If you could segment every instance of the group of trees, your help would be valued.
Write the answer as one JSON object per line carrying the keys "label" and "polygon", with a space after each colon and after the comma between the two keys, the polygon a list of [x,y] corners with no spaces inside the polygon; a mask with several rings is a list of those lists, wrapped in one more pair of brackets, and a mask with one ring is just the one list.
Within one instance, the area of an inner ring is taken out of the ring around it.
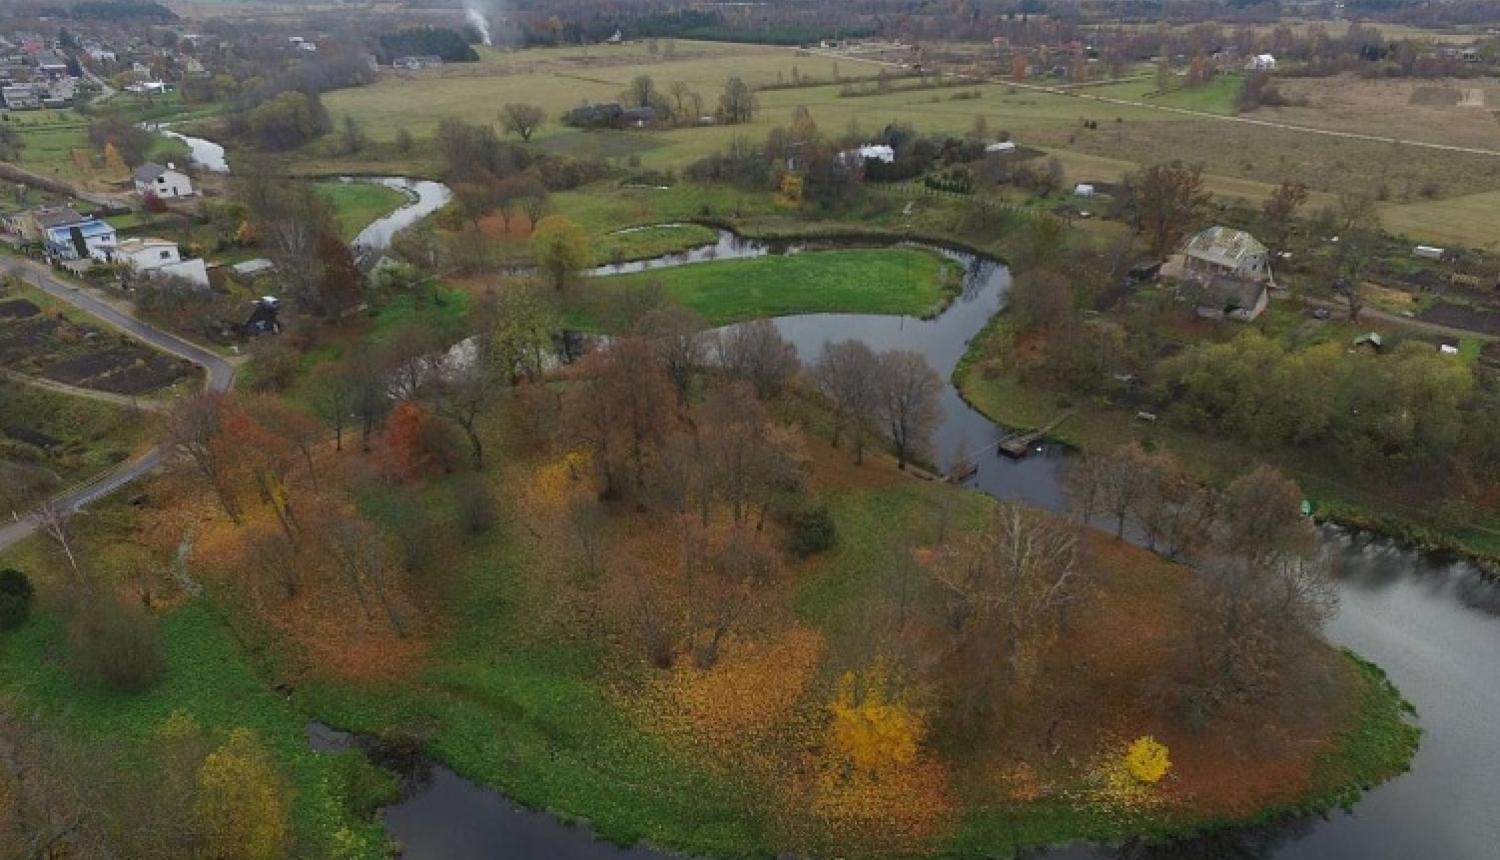
{"label": "group of trees", "polygon": [[267,860],[283,856],[292,848],[291,789],[267,744],[245,727],[223,732],[208,731],[186,712],[175,711],[150,732],[155,752],[147,761],[129,760],[114,742],[87,740],[48,730],[20,716],[0,711],[0,797],[10,801],[0,805],[0,854],[21,857],[86,856],[148,857],[194,855],[236,860]]}
{"label": "group of trees", "polygon": [[1269,699],[1296,691],[1310,680],[1302,671],[1313,667],[1308,658],[1319,651],[1321,627],[1337,604],[1330,563],[1318,548],[1311,521],[1301,515],[1302,494],[1297,485],[1267,465],[1237,478],[1222,493],[1200,483],[1169,452],[1148,452],[1134,444],[1084,457],[1068,475],[1070,502],[1081,521],[1106,522],[1122,536],[1129,529],[1149,546],[1196,568],[1184,599],[1192,636],[1177,645],[1163,675],[1165,691],[1189,722],[1199,726],[1224,707]]}
{"label": "group of trees", "polygon": [[275,263],[283,285],[300,306],[315,313],[334,315],[348,311],[364,299],[364,280],[347,245],[340,238],[331,207],[313,186],[303,183],[286,183],[271,163],[249,157],[237,163],[234,185],[235,198],[245,211],[245,230],[261,243]]}
{"label": "group of trees", "polygon": [[837,448],[846,436],[852,444],[856,462],[862,462],[866,443],[875,427],[882,428],[896,455],[899,468],[904,469],[911,458],[931,455],[931,436],[941,419],[942,379],[919,353],[901,349],[877,354],[861,341],[852,340],[825,344],[813,371],[813,378],[832,410],[832,442]]}
{"label": "group of trees", "polygon": [[1385,355],[1366,352],[1349,353],[1343,343],[1327,342],[1303,348],[1288,348],[1252,329],[1229,341],[1195,344],[1162,362],[1154,369],[1154,398],[1166,407],[1171,418],[1195,429],[1244,438],[1316,448],[1350,466],[1431,466],[1443,464],[1468,440],[1480,445],[1479,426],[1486,422],[1479,390],[1470,367],[1448,359],[1425,342],[1407,342]]}

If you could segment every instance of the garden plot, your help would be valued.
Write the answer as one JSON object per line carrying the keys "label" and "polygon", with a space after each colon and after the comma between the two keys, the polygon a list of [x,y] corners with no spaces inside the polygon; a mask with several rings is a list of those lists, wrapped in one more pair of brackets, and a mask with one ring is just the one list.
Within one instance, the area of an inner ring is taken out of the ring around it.
{"label": "garden plot", "polygon": [[136,395],[147,394],[170,386],[192,373],[192,365],[158,352],[122,335],[108,333],[65,317],[44,312],[36,303],[24,298],[0,300],[0,367],[80,387],[119,394]]}

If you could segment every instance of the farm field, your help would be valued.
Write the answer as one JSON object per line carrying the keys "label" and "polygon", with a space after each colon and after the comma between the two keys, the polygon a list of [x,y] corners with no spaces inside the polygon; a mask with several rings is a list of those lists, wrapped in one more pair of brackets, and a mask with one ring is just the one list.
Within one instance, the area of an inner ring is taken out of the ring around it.
{"label": "farm field", "polygon": [[1438,200],[1419,200],[1414,202],[1386,204],[1380,208],[1381,222],[1387,231],[1415,239],[1423,239],[1443,245],[1458,245],[1492,252],[1500,249],[1500,191],[1490,191]]}
{"label": "farm field", "polygon": [[152,350],[125,336],[100,329],[79,312],[60,310],[59,303],[29,287],[16,288],[0,285],[0,367],[68,385],[131,396],[154,394],[194,375],[182,361]]}
{"label": "farm field", "polygon": [[[1192,118],[1151,108],[1111,104],[999,83],[843,98],[837,84],[758,92],[761,109],[753,122],[735,126],[705,126],[655,131],[583,131],[549,121],[533,144],[549,152],[576,157],[638,160],[646,167],[675,169],[727,146],[737,135],[758,141],[775,125],[788,123],[794,107],[807,106],[822,129],[839,134],[855,126],[873,134],[889,122],[903,122],[928,132],[965,133],[981,115],[995,134],[1004,131],[1061,159],[1071,181],[1113,181],[1148,161],[1175,159],[1204,165],[1208,187],[1218,195],[1260,201],[1282,180],[1301,181],[1313,189],[1313,205],[1326,205],[1348,188],[1370,186],[1388,196],[1387,216],[1418,240],[1486,245],[1500,222],[1474,224],[1471,195],[1500,191],[1500,157],[1420,150],[1372,141],[1328,138],[1300,131]],[[414,75],[388,76],[374,86],[331,92],[326,100],[337,122],[345,113],[358,118],[378,138],[392,138],[403,125],[418,135],[429,134],[444,116],[475,120],[475,103],[498,107],[511,100],[541,103],[554,118],[584,100],[615,100],[635,75],[651,74],[660,88],[683,79],[713,106],[729,60],[753,82],[766,83],[797,71],[814,77],[870,75],[879,66],[780,48],[677,41],[673,60],[652,59],[639,43],[611,51],[598,48],[486,52],[482,63]],[[1487,110],[1412,104],[1415,84],[1334,80],[1284,81],[1288,92],[1328,101],[1327,113],[1316,107],[1261,109],[1252,118],[1375,134],[1389,107],[1414,139],[1439,140],[1450,124],[1463,141],[1480,144],[1496,125]],[[1079,92],[1230,115],[1240,77],[1228,75],[1206,87],[1154,96],[1155,82],[1150,76],[1087,88]],[[1421,200],[1420,218],[1400,215],[1397,206]]]}
{"label": "farm field", "polygon": [[1365,79],[1351,75],[1326,78],[1278,78],[1277,87],[1287,99],[1308,101],[1306,106],[1263,107],[1250,115],[1257,119],[1449,145],[1500,150],[1500,125],[1493,111],[1500,110],[1500,85],[1487,78],[1460,79]]}

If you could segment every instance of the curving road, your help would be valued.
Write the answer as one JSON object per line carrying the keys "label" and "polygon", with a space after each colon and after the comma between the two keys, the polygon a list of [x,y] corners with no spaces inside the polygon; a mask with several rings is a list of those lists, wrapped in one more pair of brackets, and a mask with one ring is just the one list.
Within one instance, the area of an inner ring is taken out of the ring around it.
{"label": "curving road", "polygon": [[[87,313],[102,323],[162,351],[194,363],[205,370],[205,390],[218,392],[227,391],[234,382],[235,364],[217,354],[139,320],[123,309],[91,292],[61,279],[45,266],[29,260],[0,257],[0,272],[17,275],[38,289]],[[77,511],[160,467],[164,459],[160,448],[154,447],[141,455],[59,494],[53,500],[68,512]],[[30,534],[35,528],[29,517],[15,517],[0,526],[0,551]]]}

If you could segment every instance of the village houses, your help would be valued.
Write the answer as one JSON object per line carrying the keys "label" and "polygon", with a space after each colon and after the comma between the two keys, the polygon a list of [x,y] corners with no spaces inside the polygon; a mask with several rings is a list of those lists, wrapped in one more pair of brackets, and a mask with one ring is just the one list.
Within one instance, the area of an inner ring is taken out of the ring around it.
{"label": "village houses", "polygon": [[165,166],[148,162],[137,167],[133,174],[135,191],[143,197],[150,193],[162,199],[170,199],[193,196],[194,191],[190,176],[176,169],[174,164],[169,163]]}

